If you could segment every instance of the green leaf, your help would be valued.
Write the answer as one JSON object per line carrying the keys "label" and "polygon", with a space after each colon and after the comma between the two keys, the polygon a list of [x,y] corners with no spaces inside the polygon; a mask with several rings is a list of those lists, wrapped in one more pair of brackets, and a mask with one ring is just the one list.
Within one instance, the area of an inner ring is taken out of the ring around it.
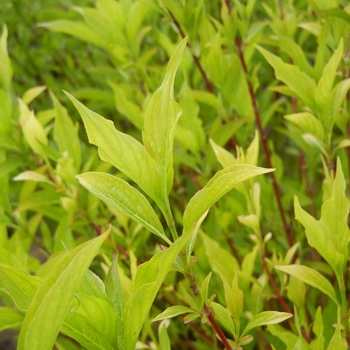
{"label": "green leaf", "polygon": [[159,328],[159,337],[160,349],[165,350],[171,350],[171,344],[169,336],[167,330],[167,326],[169,325],[169,321],[164,321],[160,323]]}
{"label": "green leaf", "polygon": [[305,74],[306,73],[301,72],[299,68],[293,65],[285,63],[278,57],[272,54],[260,46],[256,45],[256,47],[274,69],[275,71],[276,78],[280,80],[290,88],[294,92],[295,92],[308,107],[315,111],[316,110],[316,106],[314,98],[314,92],[316,88],[315,81]]}
{"label": "green leaf", "polygon": [[[350,79],[344,79],[335,86],[329,94],[324,102],[323,109],[324,107],[325,118],[330,121],[333,122],[336,117],[336,116],[341,108],[341,104],[342,104],[350,88]],[[328,127],[330,133],[332,129]]]}
{"label": "green leaf", "polygon": [[133,291],[129,298],[125,307],[124,318],[125,331],[124,335],[125,347],[127,349],[133,349],[135,345],[144,322],[159,289],[167,274],[170,270],[176,257],[184,246],[189,238],[192,232],[190,231],[177,239],[169,248],[158,253],[152,257],[150,261],[140,265],[137,270],[136,276],[134,282]]}
{"label": "green leaf", "polygon": [[238,165],[233,165],[217,172],[209,181],[202,190],[199,191],[192,197],[185,210],[183,221],[183,225],[185,230],[190,227],[201,218],[202,215],[220,198],[236,186],[244,181],[253,177],[273,171],[275,169],[268,169],[257,167],[247,164],[236,164]]}
{"label": "green leaf", "polygon": [[109,205],[121,211],[141,224],[149,230],[166,241],[169,245],[171,242],[166,236],[163,228],[156,214],[148,201],[140,192],[123,180],[107,173],[101,173],[92,172],[81,174],[76,176],[81,184],[96,196]]}
{"label": "green leaf", "polygon": [[123,343],[124,323],[123,318],[124,308],[125,308],[123,288],[118,271],[118,267],[117,263],[119,255],[115,254],[111,265],[108,271],[105,283],[106,288],[106,292],[113,306],[114,311],[116,320],[117,330],[116,328],[117,338],[117,348],[124,348]]}
{"label": "green leaf", "polygon": [[312,327],[313,332],[316,336],[316,337],[310,344],[310,348],[314,349],[312,350],[324,349],[324,345],[325,341],[323,334],[324,328],[321,309],[320,305],[317,309],[315,314],[313,328]]}
{"label": "green leaf", "polygon": [[82,293],[87,294],[94,297],[110,302],[110,299],[106,293],[104,284],[100,277],[90,270],[87,270],[80,285],[78,289],[78,293]]}
{"label": "green leaf", "polygon": [[299,335],[298,339],[293,348],[293,350],[311,350],[311,348],[309,344],[307,342],[303,337],[302,335]]}
{"label": "green leaf", "polygon": [[[115,350],[116,348],[113,344],[96,330],[90,326],[90,323],[86,323],[86,319],[78,313],[73,312],[69,312],[60,330],[63,333],[74,339],[80,343],[83,347],[89,350]],[[123,347],[119,349],[124,350]]]}
{"label": "green leaf", "polygon": [[234,164],[236,164],[236,159],[233,154],[226,150],[225,148],[221,147],[215,143],[212,139],[208,140],[210,141],[211,147],[212,147],[218,161],[221,165],[224,168],[228,167]]}
{"label": "green leaf", "polygon": [[285,272],[289,274],[298,278],[304,282],[312,286],[313,287],[318,289],[328,296],[338,305],[340,305],[336,297],[335,291],[333,287],[329,281],[322,275],[317,271],[313,269],[306,266],[300,265],[290,265],[286,266],[275,266],[275,269]]}
{"label": "green leaf", "polygon": [[54,94],[50,90],[50,96],[53,102],[55,111],[54,139],[58,146],[59,150],[61,154],[65,154],[65,152],[68,152],[68,157],[74,159],[74,164],[77,171],[80,169],[81,161],[81,154],[80,143],[78,133],[78,124],[74,125],[71,119],[68,115],[67,110],[61,105],[59,101]]}
{"label": "green leaf", "polygon": [[293,315],[289,313],[281,312],[270,311],[266,311],[258,314],[253,317],[248,323],[242,334],[242,336],[252,329],[258,327],[265,325],[269,325],[279,323],[292,317],[293,317]]}
{"label": "green leaf", "polygon": [[203,241],[203,245],[211,268],[215,273],[221,274],[225,277],[226,281],[232,281],[234,277],[236,270],[239,270],[239,264],[230,252],[220,246],[216,241],[212,239],[207,235],[201,232],[200,237]]}
{"label": "green leaf", "polygon": [[338,157],[337,162],[336,174],[332,189],[332,196],[322,204],[320,223],[325,224],[330,230],[331,238],[336,250],[345,256],[345,260],[347,260],[348,254],[348,250],[347,246],[350,239],[350,231],[348,226],[349,204],[349,200],[345,195],[346,187],[346,183],[340,159]]}
{"label": "green leaf", "polygon": [[305,231],[309,245],[315,248],[320,254],[329,264],[333,269],[334,271],[339,272],[341,271],[344,263],[344,255],[340,253],[338,249],[337,243],[333,241],[333,235],[331,231],[332,229],[323,222],[322,221],[318,221],[301,208],[297,197],[295,197],[294,204],[295,212],[295,216],[298,221],[305,227]]}
{"label": "green leaf", "polygon": [[323,104],[324,99],[326,99],[328,94],[329,94],[333,87],[333,83],[335,78],[338,66],[342,58],[344,49],[344,44],[342,39],[334,53],[330,59],[327,63],[323,70],[322,75],[317,85],[315,92],[315,98],[317,103]]}
{"label": "green leaf", "polygon": [[291,39],[290,38],[281,36],[278,41],[279,44],[282,50],[288,54],[292,59],[294,64],[300,68],[304,73],[311,77],[313,76],[313,72],[312,68],[308,62],[302,49],[296,42]]}
{"label": "green leaf", "polygon": [[162,209],[163,206],[162,197],[160,190],[161,177],[156,168],[155,160],[149,155],[144,146],[132,137],[115,129],[113,122],[104,118],[86,107],[69,94],[66,93],[79,112],[82,118],[89,138],[89,142],[96,145],[99,151],[99,155],[101,159],[110,163],[139,185]]}
{"label": "green leaf", "polygon": [[300,113],[288,115],[283,118],[285,118],[299,127],[303,133],[309,133],[316,137],[318,140],[322,142],[324,137],[324,132],[323,127],[319,120],[314,116],[310,113],[306,112],[302,113]]}
{"label": "green leaf", "polygon": [[337,319],[337,325],[333,336],[330,341],[329,346],[328,344],[327,350],[344,350],[348,349],[348,347],[345,340],[342,335],[341,331],[342,327],[341,322],[340,308],[338,308]]}
{"label": "green leaf", "polygon": [[112,348],[116,343],[116,329],[115,316],[114,311],[110,303],[104,300],[82,293],[77,293],[76,298],[78,299],[79,305],[72,312],[79,314],[79,319],[83,319],[85,323],[93,329],[102,337],[106,339],[106,342],[110,343]]}
{"label": "green leaf", "polygon": [[[57,203],[59,203],[60,195],[58,192],[50,187],[50,188],[32,193],[32,194],[23,200],[16,209],[15,212],[18,213],[28,210],[35,209],[41,206],[46,206],[51,205]],[[51,209],[52,211],[52,206]]]}
{"label": "green leaf", "polygon": [[32,276],[23,270],[2,264],[0,264],[0,289],[5,291],[9,295],[10,295],[16,305],[19,309],[24,311],[28,310],[32,300],[37,290],[42,282],[42,278]]}
{"label": "green leaf", "polygon": [[231,291],[231,296],[233,303],[233,304],[230,308],[233,318],[238,322],[239,319],[242,313],[243,309],[244,298],[243,291],[239,288],[238,283],[237,273],[236,273],[232,282]]}
{"label": "green leaf", "polygon": [[[40,286],[36,293],[25,317],[19,338],[18,349],[23,350],[47,349],[52,348],[62,324],[68,312],[75,293],[85,273],[109,232],[110,228],[102,235],[77,247],[68,254],[64,256],[47,276]],[[45,333],[45,337],[41,336]]]}
{"label": "green leaf", "polygon": [[314,136],[308,133],[306,133],[301,136],[306,143],[322,152],[322,153],[326,158],[327,156],[327,152],[323,143],[318,139]]}
{"label": "green leaf", "polygon": [[83,22],[76,22],[68,20],[54,20],[56,21],[39,23],[38,26],[46,28],[54,32],[58,32],[68,34],[81,40],[102,48],[106,48],[106,45],[103,39],[98,35]]}
{"label": "green leaf", "polygon": [[180,94],[180,104],[183,110],[183,114],[179,120],[176,128],[175,139],[179,141],[182,145],[184,149],[189,151],[198,157],[205,144],[205,134],[202,125],[202,121],[198,115],[200,109],[194,97],[194,94],[188,83],[184,82],[181,89]]}
{"label": "green leaf", "polygon": [[1,61],[0,70],[0,89],[4,89],[5,91],[9,91],[12,79],[12,73],[13,73],[10,59],[9,58],[7,48],[7,39],[8,33],[7,28],[4,24],[3,26],[2,35],[1,34],[0,43],[0,63]]}
{"label": "green leaf", "polygon": [[8,329],[13,329],[18,330],[20,327],[22,323],[24,316],[23,314],[22,314],[17,310],[13,308],[9,307],[0,307],[0,331],[2,331]]}
{"label": "green leaf", "polygon": [[24,171],[13,178],[14,181],[30,181],[41,182],[46,183],[52,186],[54,186],[54,183],[50,181],[48,177],[44,175],[34,171]]}
{"label": "green leaf", "polygon": [[17,257],[17,256],[10,251],[0,246],[0,263],[2,264],[16,268],[25,268],[18,258]]}
{"label": "green leaf", "polygon": [[25,92],[22,97],[22,101],[27,105],[28,105],[48,87],[44,86],[39,86],[30,89],[26,91]]}
{"label": "green leaf", "polygon": [[200,299],[200,304],[199,302],[200,309],[202,309],[204,305],[204,304],[208,298],[208,293],[209,283],[211,278],[212,272],[210,272],[203,281],[200,288],[199,293],[198,295]]}
{"label": "green leaf", "polygon": [[211,301],[210,306],[215,316],[215,317],[218,321],[226,330],[230,332],[233,337],[235,334],[235,325],[233,321],[229,311],[220,304]]}
{"label": "green leaf", "polygon": [[294,347],[298,339],[298,337],[293,333],[278,325],[270,325],[266,328],[271,334],[277,337],[286,345],[287,345],[287,349],[290,350]]}
{"label": "green leaf", "polygon": [[177,71],[182,55],[187,43],[187,37],[180,42],[168,63],[166,74],[162,84],[154,94],[147,109],[145,116],[143,139],[144,144],[149,154],[155,159],[156,165],[160,170],[161,178],[161,183],[158,184],[162,189],[164,196],[168,195],[173,183],[173,143],[175,132],[175,126],[182,112],[181,107],[173,100],[173,88],[176,71]]}
{"label": "green leaf", "polygon": [[188,313],[193,313],[197,312],[192,309],[185,306],[177,305],[176,306],[172,306],[166,309],[165,311],[153,318],[151,322],[160,321],[160,320],[172,318],[177,316],[180,315]]}
{"label": "green leaf", "polygon": [[22,100],[19,100],[20,110],[20,116],[19,120],[25,137],[28,143],[33,150],[37,153],[46,158],[46,154],[44,146],[48,145],[47,137],[44,129],[40,123],[35,116],[33,111],[30,111],[28,107],[24,104]]}
{"label": "green leaf", "polygon": [[139,130],[142,130],[144,123],[143,113],[140,107],[136,104],[127,99],[126,95],[122,87],[120,87],[116,84],[112,82],[108,82],[113,89],[116,108],[118,111],[120,113],[130,120]]}

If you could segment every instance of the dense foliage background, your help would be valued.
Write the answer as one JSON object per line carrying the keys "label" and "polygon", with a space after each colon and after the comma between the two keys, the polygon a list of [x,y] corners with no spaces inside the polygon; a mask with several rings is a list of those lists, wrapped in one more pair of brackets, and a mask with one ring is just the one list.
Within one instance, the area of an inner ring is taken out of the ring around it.
{"label": "dense foliage background", "polygon": [[18,349],[134,349],[136,342],[139,349],[309,349],[345,349],[350,347],[348,246],[349,238],[350,125],[349,108],[350,5],[344,0],[255,1],[127,0],[62,1],[3,0],[0,4],[0,230],[0,329],[5,349],[18,345]]}

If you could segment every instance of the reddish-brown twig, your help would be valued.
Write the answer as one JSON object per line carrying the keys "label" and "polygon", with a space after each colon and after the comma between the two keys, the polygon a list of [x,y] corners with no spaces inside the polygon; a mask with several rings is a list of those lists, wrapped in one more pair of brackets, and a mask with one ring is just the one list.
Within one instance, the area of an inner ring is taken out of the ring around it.
{"label": "reddish-brown twig", "polygon": [[[271,156],[268,148],[266,135],[262,125],[261,119],[252,83],[247,79],[248,88],[255,117],[256,122],[260,136],[267,164],[269,168],[272,168]],[[287,240],[290,246],[294,245],[293,244],[293,239],[290,227],[287,222],[284,210],[282,205],[280,189],[278,185],[275,177],[274,172],[269,172],[270,175],[275,196],[277,203],[278,208],[283,224],[286,235]],[[237,36],[235,42],[238,51],[238,55],[245,73],[248,77],[248,71],[244,56],[240,39]]]}

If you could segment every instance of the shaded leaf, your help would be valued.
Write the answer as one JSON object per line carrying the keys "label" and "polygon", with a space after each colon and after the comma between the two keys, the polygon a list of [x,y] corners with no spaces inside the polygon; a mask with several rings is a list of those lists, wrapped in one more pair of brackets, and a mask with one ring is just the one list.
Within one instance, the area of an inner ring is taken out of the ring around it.
{"label": "shaded leaf", "polygon": [[289,274],[298,278],[304,282],[312,286],[313,287],[318,289],[331,298],[337,305],[339,304],[336,297],[335,291],[333,287],[329,281],[322,275],[317,271],[313,269],[306,266],[300,265],[290,265],[286,266],[275,266],[275,269],[285,272]]}
{"label": "shaded leaf", "polygon": [[314,92],[316,88],[315,81],[305,74],[306,73],[301,72],[299,68],[293,65],[285,63],[278,57],[272,54],[260,46],[256,45],[256,47],[274,69],[275,71],[276,78],[280,80],[290,88],[294,92],[295,92],[308,107],[315,111],[316,109],[316,105],[314,99]]}
{"label": "shaded leaf", "polygon": [[269,325],[279,323],[292,317],[293,315],[289,313],[272,311],[266,311],[258,314],[253,317],[248,323],[242,334],[242,336],[252,329],[258,327],[265,325]]}

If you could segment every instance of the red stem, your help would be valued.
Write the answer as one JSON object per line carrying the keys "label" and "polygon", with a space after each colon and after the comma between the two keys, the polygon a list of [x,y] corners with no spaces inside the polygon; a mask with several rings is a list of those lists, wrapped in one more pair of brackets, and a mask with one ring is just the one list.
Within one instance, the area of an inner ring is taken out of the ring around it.
{"label": "red stem", "polygon": [[208,317],[209,321],[222,342],[225,346],[227,350],[233,350],[233,349],[229,343],[225,335],[222,331],[220,327],[217,323],[210,310],[209,305],[208,307],[205,303],[204,306],[204,312],[207,317]]}
{"label": "red stem", "polygon": [[[208,92],[213,93],[214,93],[214,91],[212,85],[205,72],[197,56],[195,56],[190,50],[193,59],[202,76],[205,85]],[[186,36],[181,27],[179,23],[174,16],[170,10],[168,8],[168,11],[173,22],[179,31],[183,39]],[[189,42],[187,42],[187,45],[190,49],[191,47],[191,46]]]}
{"label": "red stem", "polygon": [[289,313],[293,313],[291,311],[284,300],[277,287],[273,277],[267,265],[264,254],[262,252],[261,256],[261,260],[264,270],[266,273],[269,279],[271,285],[273,289],[276,296],[285,312]]}
{"label": "red stem", "polygon": [[283,20],[284,18],[284,13],[282,4],[281,0],[277,0],[279,8],[280,14],[280,19]]}
{"label": "red stem", "polygon": [[[247,82],[250,96],[254,113],[256,122],[260,136],[264,152],[268,167],[272,168],[271,156],[267,144],[267,138],[264,130],[262,126],[260,114],[257,105],[257,103],[253,87],[251,82],[247,78]],[[286,235],[287,240],[290,246],[294,245],[293,244],[293,239],[290,227],[287,223],[284,211],[282,206],[280,189],[278,185],[275,177],[274,172],[269,172],[272,182],[273,188],[278,208],[283,224]],[[240,38],[236,37],[235,43],[238,50],[238,54],[244,71],[247,77],[248,75],[248,71],[244,57],[241,45]]]}

